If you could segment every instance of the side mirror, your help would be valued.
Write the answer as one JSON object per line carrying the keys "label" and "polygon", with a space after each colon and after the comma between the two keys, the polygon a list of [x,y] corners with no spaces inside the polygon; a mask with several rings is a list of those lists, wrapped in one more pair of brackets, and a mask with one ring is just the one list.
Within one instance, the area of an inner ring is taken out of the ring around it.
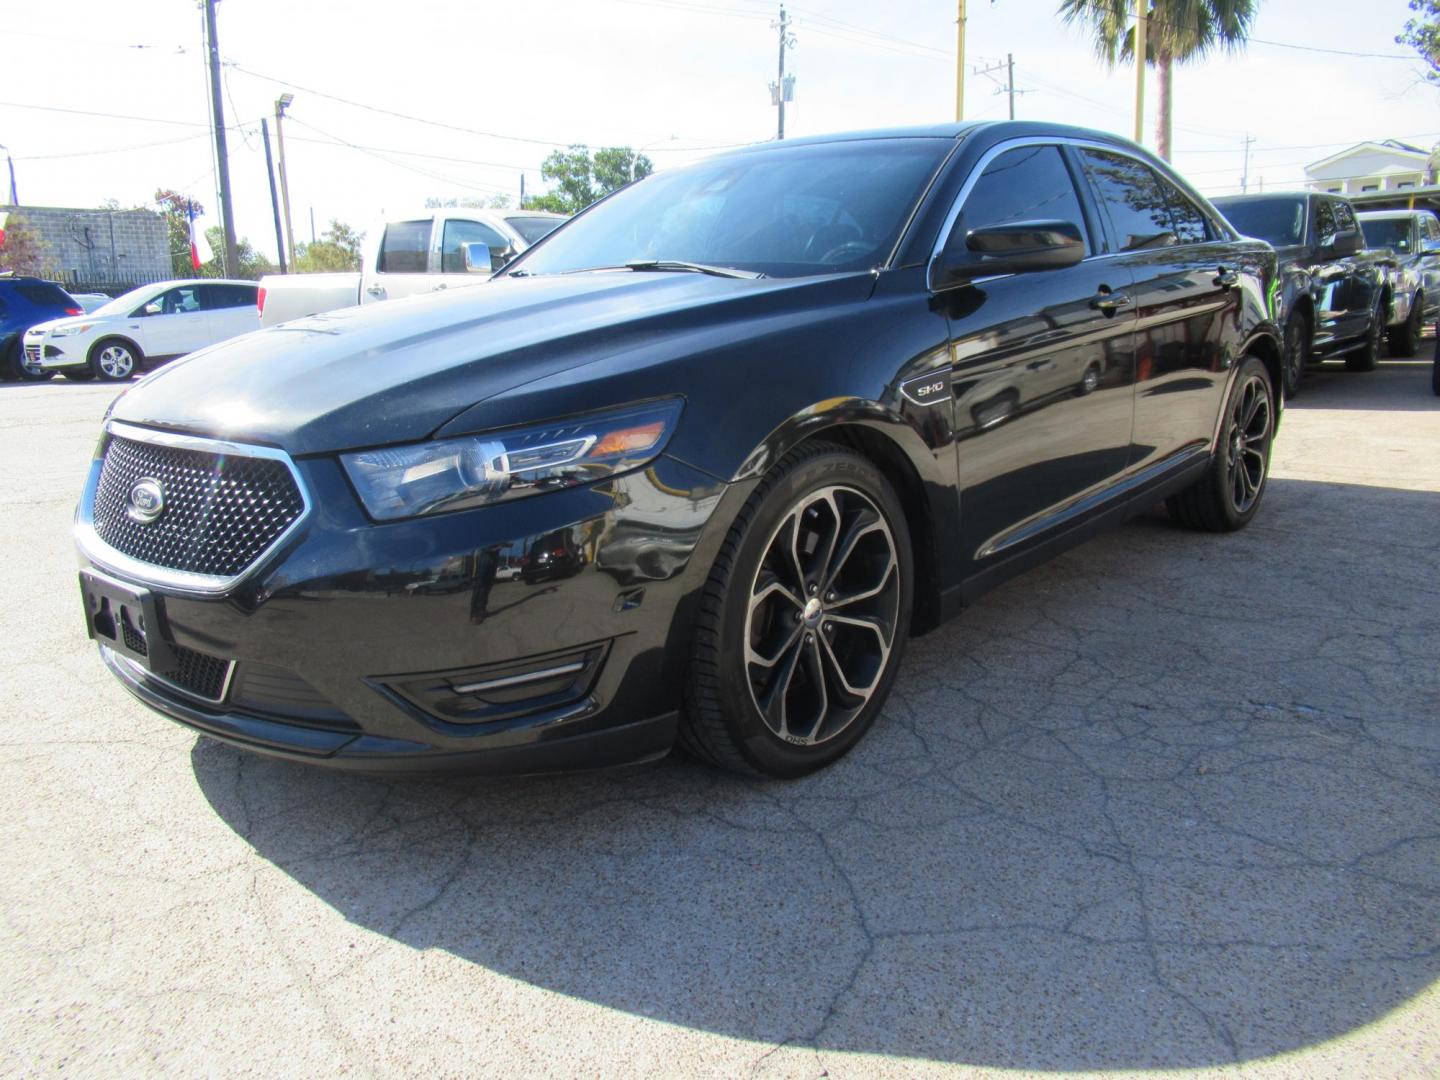
{"label": "side mirror", "polygon": [[148,317],[157,316],[162,313],[162,307],[159,301],[152,301],[143,305],[139,313],[140,317]]}
{"label": "side mirror", "polygon": [[951,243],[938,257],[934,282],[936,288],[952,287],[980,277],[1058,269],[1076,265],[1085,256],[1085,245],[1079,226],[1071,222],[1059,220],[1037,220],[971,229],[965,235],[963,246]]}
{"label": "side mirror", "polygon": [[1345,257],[1354,255],[1360,251],[1362,247],[1359,229],[1351,229],[1339,230],[1325,247],[1333,257]]}
{"label": "side mirror", "polygon": [[1422,241],[1420,251],[1421,255],[1440,255],[1440,240],[1427,239]]}
{"label": "side mirror", "polygon": [[468,242],[462,245],[466,273],[482,273],[489,274],[501,268],[518,254],[513,245],[502,248],[493,248],[481,242]]}

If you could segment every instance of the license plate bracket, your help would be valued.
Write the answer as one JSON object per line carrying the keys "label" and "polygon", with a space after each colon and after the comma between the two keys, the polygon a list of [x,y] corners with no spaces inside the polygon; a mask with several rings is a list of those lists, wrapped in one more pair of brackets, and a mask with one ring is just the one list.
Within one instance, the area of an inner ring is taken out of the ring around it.
{"label": "license plate bracket", "polygon": [[157,674],[164,674],[178,668],[178,661],[165,629],[159,600],[150,590],[128,584],[90,570],[81,570],[80,583],[88,636],[145,669]]}

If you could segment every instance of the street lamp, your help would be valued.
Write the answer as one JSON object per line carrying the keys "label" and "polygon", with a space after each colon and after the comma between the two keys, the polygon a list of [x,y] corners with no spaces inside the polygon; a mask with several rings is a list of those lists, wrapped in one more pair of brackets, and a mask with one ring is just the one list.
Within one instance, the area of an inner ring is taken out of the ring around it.
{"label": "street lamp", "polygon": [[275,102],[275,113],[278,153],[279,175],[290,268],[295,269],[295,247],[291,219],[285,151],[283,137],[283,119],[286,109],[293,103],[294,95],[290,93],[282,93]]}

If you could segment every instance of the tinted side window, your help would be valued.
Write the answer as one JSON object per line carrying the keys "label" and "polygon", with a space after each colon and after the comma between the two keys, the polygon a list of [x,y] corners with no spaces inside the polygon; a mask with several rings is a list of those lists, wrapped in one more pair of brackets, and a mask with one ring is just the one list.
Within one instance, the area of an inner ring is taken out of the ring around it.
{"label": "tinted side window", "polygon": [[[1051,146],[1028,146],[1005,151],[988,165],[967,197],[952,237],[963,237],[969,230],[1014,222],[1037,220],[1061,220],[1077,224],[1083,237],[1087,235],[1084,218],[1071,176],[1058,148]],[[1087,238],[1087,251],[1095,251]]]}
{"label": "tinted side window", "polygon": [[201,286],[203,306],[208,310],[216,310],[252,306],[256,303],[255,288],[238,285],[219,284]]}
{"label": "tinted side window", "polygon": [[1315,243],[1323,244],[1335,235],[1338,230],[1333,201],[1326,199],[1321,199],[1316,202],[1316,210]]}
{"label": "tinted side window", "polygon": [[1158,182],[1165,193],[1173,228],[1178,244],[1201,243],[1212,238],[1206,217],[1197,205],[1180,189],[1163,176],[1158,176]]}
{"label": "tinted side window", "polygon": [[1348,202],[1335,201],[1334,207],[1336,222],[1340,231],[1359,227]]}
{"label": "tinted side window", "polygon": [[430,219],[416,221],[396,222],[386,226],[377,267],[379,273],[424,273],[427,269],[427,250],[431,227]]}
{"label": "tinted side window", "polygon": [[1157,178],[1148,166],[1137,160],[1103,151],[1082,149],[1080,153],[1088,175],[1108,213],[1122,251],[1169,246],[1177,242],[1168,201]]}
{"label": "tinted side window", "polygon": [[502,254],[510,245],[508,240],[497,231],[489,226],[479,222],[457,219],[446,220],[444,225],[442,249],[442,273],[466,273],[463,243],[485,243],[491,250],[493,256]]}

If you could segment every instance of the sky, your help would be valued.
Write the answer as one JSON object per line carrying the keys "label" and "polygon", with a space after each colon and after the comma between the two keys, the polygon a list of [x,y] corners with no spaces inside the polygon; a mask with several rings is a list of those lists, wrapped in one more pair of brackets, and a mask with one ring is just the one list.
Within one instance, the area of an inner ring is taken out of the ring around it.
{"label": "sky", "polygon": [[[236,230],[271,258],[276,245],[259,123],[283,91],[294,94],[284,132],[296,238],[309,239],[312,210],[320,232],[333,217],[360,229],[435,197],[484,197],[543,189],[539,166],[550,151],[571,144],[641,146],[661,170],[734,146],[774,138],[777,118],[768,87],[776,76],[778,3],[766,0],[219,0],[217,37],[224,66],[224,97]],[[207,207],[206,225],[219,223],[201,11],[194,0],[67,0],[62,10],[26,0],[0,0],[0,140],[13,158],[20,202],[47,206],[148,205],[158,187],[182,189]],[[1404,0],[1262,0],[1248,49],[1176,70],[1173,163],[1205,194],[1238,192],[1248,134],[1251,189],[1296,186],[1306,164],[1365,139],[1397,138],[1428,147],[1440,141],[1440,90],[1424,83],[1424,65],[1394,39],[1409,14]],[[795,101],[787,107],[786,136],[954,120],[956,0],[803,0],[787,7],[794,24],[786,71],[796,76]],[[975,72],[1014,56],[1017,116],[1132,133],[1133,68],[1109,69],[1096,59],[1087,33],[1056,18],[1057,0],[970,0],[966,49],[966,118],[1005,117],[1004,72]],[[1153,146],[1154,76],[1147,87],[1146,143]]]}

